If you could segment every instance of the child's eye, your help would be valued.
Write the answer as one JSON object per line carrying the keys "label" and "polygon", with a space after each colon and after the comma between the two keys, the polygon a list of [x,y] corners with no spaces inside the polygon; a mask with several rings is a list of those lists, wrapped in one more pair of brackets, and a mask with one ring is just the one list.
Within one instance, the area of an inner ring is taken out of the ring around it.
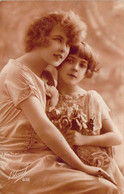
{"label": "child's eye", "polygon": [[66,44],[66,46],[70,46],[71,45],[70,41],[67,41]]}
{"label": "child's eye", "polygon": [[80,67],[83,68],[87,68],[87,65],[84,63],[80,63]]}

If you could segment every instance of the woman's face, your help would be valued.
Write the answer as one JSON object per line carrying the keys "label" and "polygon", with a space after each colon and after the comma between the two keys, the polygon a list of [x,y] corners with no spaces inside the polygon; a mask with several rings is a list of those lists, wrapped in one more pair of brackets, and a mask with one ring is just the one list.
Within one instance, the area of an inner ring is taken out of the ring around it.
{"label": "woman's face", "polygon": [[69,52],[70,48],[69,41],[62,27],[58,25],[55,25],[48,38],[49,42],[49,45],[46,47],[44,47],[43,58],[47,63],[55,67],[59,66],[65,59],[67,56]]}
{"label": "woman's face", "polygon": [[63,63],[58,69],[58,77],[59,81],[70,85],[75,85],[77,84],[83,79],[87,69],[88,61],[79,57],[76,55],[68,55],[68,56]]}

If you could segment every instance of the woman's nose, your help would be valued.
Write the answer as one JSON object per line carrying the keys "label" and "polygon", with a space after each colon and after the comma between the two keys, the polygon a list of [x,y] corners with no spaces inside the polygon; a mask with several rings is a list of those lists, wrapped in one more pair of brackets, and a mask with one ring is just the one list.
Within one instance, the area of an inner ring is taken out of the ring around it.
{"label": "woman's nose", "polygon": [[69,47],[65,44],[67,43],[62,43],[60,48],[61,52],[65,52],[69,51]]}

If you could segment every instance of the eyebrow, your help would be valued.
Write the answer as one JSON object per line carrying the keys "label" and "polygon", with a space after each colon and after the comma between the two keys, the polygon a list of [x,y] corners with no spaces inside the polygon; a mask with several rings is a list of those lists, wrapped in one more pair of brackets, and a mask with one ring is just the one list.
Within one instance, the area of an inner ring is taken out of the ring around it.
{"label": "eyebrow", "polygon": [[88,63],[88,61],[84,59],[83,59],[80,61]]}
{"label": "eyebrow", "polygon": [[72,59],[76,60],[76,58],[72,56],[68,56],[68,58],[72,58]]}
{"label": "eyebrow", "polygon": [[[85,59],[81,59],[81,62],[85,62],[87,63],[89,62]],[[68,55],[68,58],[72,58],[72,59],[76,60],[76,58],[70,55],[69,57]]]}
{"label": "eyebrow", "polygon": [[53,37],[58,37],[56,38],[65,39],[60,35],[53,35]]}
{"label": "eyebrow", "polygon": [[[86,59],[82,59],[81,62],[85,62],[86,66],[88,65],[88,61]],[[68,56],[67,58],[72,58],[70,59],[76,60],[76,58],[72,56]]]}
{"label": "eyebrow", "polygon": [[80,62],[84,62],[83,63],[86,68],[88,65],[88,61],[84,59]]}

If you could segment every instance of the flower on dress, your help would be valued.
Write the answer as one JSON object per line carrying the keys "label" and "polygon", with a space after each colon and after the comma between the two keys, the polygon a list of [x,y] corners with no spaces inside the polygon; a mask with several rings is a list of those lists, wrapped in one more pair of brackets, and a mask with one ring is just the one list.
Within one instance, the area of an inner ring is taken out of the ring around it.
{"label": "flower on dress", "polygon": [[[75,104],[74,104],[70,107],[59,107],[59,109],[57,109],[57,106],[54,110],[50,111],[52,110],[47,110],[47,114],[49,118],[57,128],[59,125],[59,129],[62,133],[66,133],[68,129],[72,130],[76,130],[81,132],[81,133],[85,132],[84,128],[85,129],[89,130],[87,125],[88,121],[85,113],[83,113],[83,111]],[[91,134],[91,129],[90,132]]]}
{"label": "flower on dress", "polygon": [[84,163],[92,166],[104,168],[104,169],[107,168],[110,162],[110,159],[105,149],[103,148],[92,146],[79,146],[76,148],[76,152],[79,157]]}
{"label": "flower on dress", "polygon": [[53,109],[54,111],[54,109],[56,106],[58,102],[59,96],[58,90],[53,86],[48,86],[50,85],[45,84],[46,93],[47,99],[47,106],[46,107],[47,111],[51,112]]}
{"label": "flower on dress", "polygon": [[63,116],[63,118],[62,116],[60,120],[61,126],[61,128],[64,129],[71,129],[72,125],[71,120],[65,116]]}
{"label": "flower on dress", "polygon": [[105,152],[96,152],[92,153],[91,155],[89,155],[87,159],[89,164],[93,166],[105,168],[106,167],[108,167],[108,165],[110,162],[110,160],[108,156]]}

